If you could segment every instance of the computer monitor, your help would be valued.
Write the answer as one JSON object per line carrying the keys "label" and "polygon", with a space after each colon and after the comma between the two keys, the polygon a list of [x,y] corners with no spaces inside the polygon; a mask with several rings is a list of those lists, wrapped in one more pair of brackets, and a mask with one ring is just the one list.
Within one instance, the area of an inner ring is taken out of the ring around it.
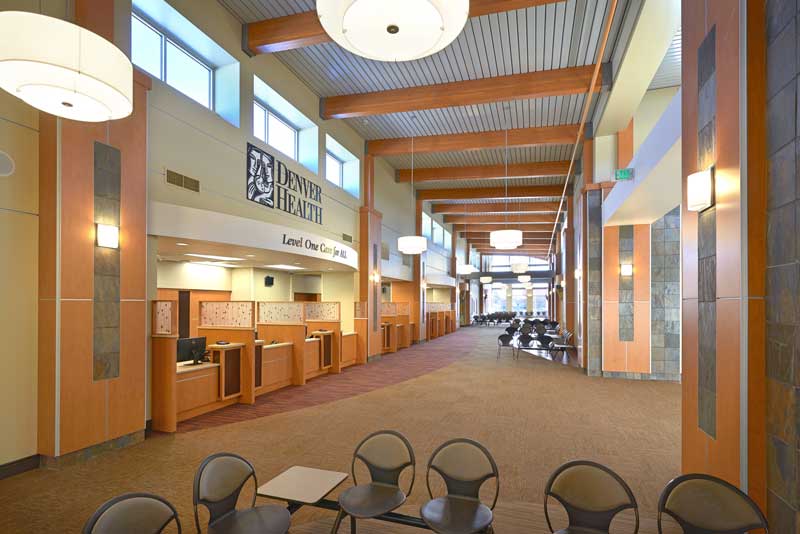
{"label": "computer monitor", "polygon": [[202,359],[206,351],[206,337],[196,337],[194,338],[184,338],[178,339],[177,346],[177,362],[193,361],[198,364]]}

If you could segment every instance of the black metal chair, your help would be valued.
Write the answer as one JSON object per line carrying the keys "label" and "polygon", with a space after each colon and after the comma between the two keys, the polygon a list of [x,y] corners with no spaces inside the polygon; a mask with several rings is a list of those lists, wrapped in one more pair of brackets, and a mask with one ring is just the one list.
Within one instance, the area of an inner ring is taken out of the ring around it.
{"label": "black metal chair", "polygon": [[113,498],[100,506],[89,519],[82,529],[82,534],[161,534],[174,520],[179,534],[182,532],[181,524],[176,510],[172,504],[160,496],[148,493],[128,493]]}
{"label": "black metal chair", "polygon": [[[339,495],[340,509],[332,528],[332,534],[337,532],[344,517],[349,514],[351,520],[351,532],[356,533],[356,520],[377,517],[394,510],[403,504],[413,489],[415,478],[415,455],[409,442],[401,433],[391,430],[383,430],[371,434],[361,441],[355,450],[351,465],[351,473],[354,485]],[[360,460],[369,470],[371,481],[365,484],[358,484],[355,470],[356,460]],[[400,477],[407,467],[412,467],[412,477],[407,493],[399,487]]]}
{"label": "black metal chair", "polygon": [[635,524],[633,534],[638,533],[639,525],[638,505],[632,491],[622,478],[606,466],[590,461],[579,460],[566,463],[558,468],[551,476],[546,485],[544,496],[544,506],[545,516],[550,532],[555,532],[551,523],[548,508],[549,497],[554,497],[567,511],[569,522],[568,527],[557,532],[557,534],[572,534],[576,533],[607,534],[616,515],[625,510],[632,509],[635,515]]}
{"label": "black metal chair", "polygon": [[[255,506],[256,492],[258,485],[255,470],[250,462],[236,454],[223,452],[211,455],[202,462],[195,476],[193,488],[193,501],[195,521],[198,533],[201,532],[198,511],[198,505],[204,506],[209,512],[208,534],[234,534],[259,532],[265,534],[283,534],[288,532],[291,519],[290,513],[285,507],[274,505]],[[244,486],[251,478],[254,484],[254,491],[250,509],[236,510],[237,501]]]}
{"label": "black metal chair", "polygon": [[517,358],[521,349],[535,349],[536,347],[534,346],[535,338],[527,334],[523,334],[518,336],[516,341],[517,343]]}
{"label": "black metal chair", "polygon": [[514,356],[513,336],[509,334],[503,334],[499,336],[497,341],[498,343],[497,357],[499,360],[501,348],[506,347],[511,348],[512,352],[512,356]]}
{"label": "black metal chair", "polygon": [[506,333],[513,336],[517,331],[518,330],[517,327],[513,326],[510,326],[505,329],[505,331]]}
{"label": "black metal chair", "polygon": [[[429,528],[437,533],[456,534],[492,533],[493,511],[499,497],[499,474],[496,463],[487,449],[480,444],[472,440],[462,438],[448,441],[435,450],[429,461],[426,473],[426,483],[431,500],[421,507],[420,516]],[[493,501],[489,507],[480,501],[480,490],[484,483],[492,479],[497,480]],[[435,499],[431,486],[431,471],[435,471],[444,481],[447,489],[447,495]]]}
{"label": "black metal chair", "polygon": [[679,524],[685,534],[719,533],[730,534],[744,534],[758,529],[769,533],[768,521],[758,506],[749,496],[733,485],[722,479],[706,474],[687,474],[678,477],[669,482],[659,498],[657,523],[659,534],[662,533],[663,514],[667,514]]}

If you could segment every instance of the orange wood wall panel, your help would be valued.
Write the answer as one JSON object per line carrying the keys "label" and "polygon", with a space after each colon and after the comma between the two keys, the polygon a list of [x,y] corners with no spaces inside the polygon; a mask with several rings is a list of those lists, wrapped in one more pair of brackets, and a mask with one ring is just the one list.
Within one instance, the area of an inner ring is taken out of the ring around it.
{"label": "orange wood wall panel", "polygon": [[142,86],[134,82],[134,110],[130,117],[109,123],[109,145],[123,148],[121,155],[120,253],[120,299],[146,299],[146,251],[147,203],[146,179],[147,173],[147,90]]}
{"label": "orange wood wall panel", "polygon": [[38,290],[39,298],[54,298],[56,294],[56,274],[57,204],[57,195],[52,193],[58,190],[57,165],[57,121],[53,116],[40,112],[39,117],[39,213],[39,250],[38,273]]}
{"label": "orange wood wall panel", "polygon": [[200,325],[200,302],[207,301],[231,301],[231,291],[217,291],[195,290],[190,290],[190,337],[198,337],[198,329]]}
{"label": "orange wood wall panel", "polygon": [[125,301],[120,303],[120,377],[108,381],[108,415],[109,423],[107,440],[135,432],[145,427],[145,402],[146,388],[145,365],[146,339],[144,335],[148,318],[146,301]]}
{"label": "orange wood wall panel", "polygon": [[107,424],[107,381],[93,381],[93,301],[61,301],[61,346],[60,437],[59,455],[79,450],[105,441]]}
{"label": "orange wood wall panel", "polygon": [[55,356],[56,344],[56,303],[54,299],[38,301],[38,347],[37,378],[38,388],[37,395],[38,399],[37,412],[37,449],[39,454],[50,456],[55,456],[55,445],[56,371],[56,360]]}
{"label": "orange wood wall panel", "polygon": [[179,291],[171,289],[163,289],[159,288],[157,291],[157,300],[178,301],[179,297]]}
{"label": "orange wood wall panel", "polygon": [[94,226],[94,189],[93,174],[95,141],[106,142],[106,123],[81,123],[61,119],[61,171],[62,175],[61,224],[61,296],[65,298],[93,298]]}
{"label": "orange wood wall panel", "polygon": [[733,483],[739,483],[739,457],[740,453],[739,436],[740,422],[739,418],[740,366],[740,339],[739,335],[740,315],[740,303],[738,299],[723,299],[717,301],[717,331],[716,335],[717,349],[717,401],[716,405],[717,429],[716,439],[711,442],[711,453],[709,457],[711,472]]}
{"label": "orange wood wall panel", "polygon": [[634,122],[632,118],[624,130],[619,131],[617,134],[617,168],[620,169],[626,168],[633,158],[634,148],[633,144],[634,134]]}
{"label": "orange wood wall panel", "polygon": [[632,342],[626,343],[627,352],[626,371],[634,373],[650,373],[651,366],[650,342],[651,338],[650,305],[649,301],[638,301],[634,302],[634,338]]}
{"label": "orange wood wall panel", "polygon": [[356,335],[347,335],[342,337],[342,347],[341,351],[342,353],[341,358],[343,364],[351,364],[355,362],[357,353],[357,349],[356,345],[357,337]]}
{"label": "orange wood wall panel", "polygon": [[603,344],[602,363],[602,371],[626,372],[626,367],[627,355],[627,343],[620,341],[619,336],[618,322],[619,318],[618,301],[603,301],[603,333],[602,340]]}

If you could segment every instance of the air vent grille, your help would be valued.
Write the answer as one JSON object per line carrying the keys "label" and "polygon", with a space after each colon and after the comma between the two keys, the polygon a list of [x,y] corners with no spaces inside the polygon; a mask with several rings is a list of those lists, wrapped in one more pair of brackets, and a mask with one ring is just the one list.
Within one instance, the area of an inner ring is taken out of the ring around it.
{"label": "air vent grille", "polygon": [[199,180],[185,176],[174,171],[168,170],[166,172],[166,179],[167,183],[195,192],[200,192],[200,184]]}
{"label": "air vent grille", "polygon": [[346,234],[342,234],[342,238],[344,242],[352,243],[353,241],[353,237],[350,235]]}

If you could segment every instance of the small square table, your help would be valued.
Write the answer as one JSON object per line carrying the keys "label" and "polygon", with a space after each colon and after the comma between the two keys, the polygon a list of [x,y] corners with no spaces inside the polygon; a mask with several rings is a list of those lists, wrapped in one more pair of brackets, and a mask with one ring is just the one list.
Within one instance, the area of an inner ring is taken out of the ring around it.
{"label": "small square table", "polygon": [[285,501],[290,504],[311,505],[319,502],[349,477],[347,473],[324,470],[301,466],[293,466],[274,478],[259,487],[256,493],[260,496]]}

